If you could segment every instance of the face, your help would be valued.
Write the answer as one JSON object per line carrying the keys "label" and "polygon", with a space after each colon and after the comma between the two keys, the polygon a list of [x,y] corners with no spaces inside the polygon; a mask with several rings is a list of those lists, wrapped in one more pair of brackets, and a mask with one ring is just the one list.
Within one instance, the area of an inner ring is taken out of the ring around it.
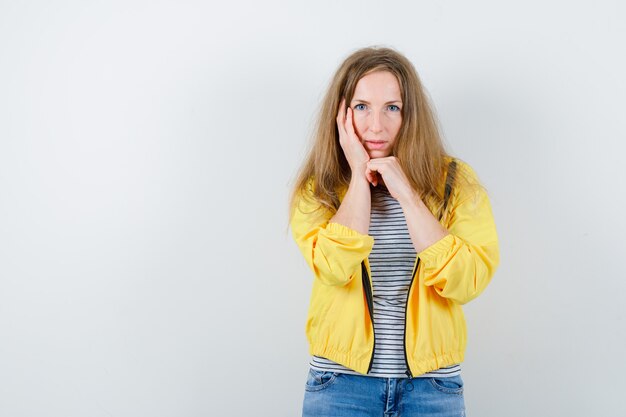
{"label": "face", "polygon": [[350,106],[353,110],[353,123],[358,137],[372,159],[386,157],[390,155],[402,122],[402,105],[400,87],[395,75],[387,71],[377,71],[363,76],[357,83]]}

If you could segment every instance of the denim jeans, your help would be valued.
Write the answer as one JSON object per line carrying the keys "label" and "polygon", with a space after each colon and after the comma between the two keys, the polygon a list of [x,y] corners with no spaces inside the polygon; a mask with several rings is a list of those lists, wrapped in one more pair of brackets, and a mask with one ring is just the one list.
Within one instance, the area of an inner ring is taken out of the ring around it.
{"label": "denim jeans", "polygon": [[305,386],[302,417],[351,417],[355,416],[396,417],[435,417],[461,417],[465,416],[465,409],[463,393],[463,382],[460,375],[452,377],[394,378],[373,377],[310,369]]}

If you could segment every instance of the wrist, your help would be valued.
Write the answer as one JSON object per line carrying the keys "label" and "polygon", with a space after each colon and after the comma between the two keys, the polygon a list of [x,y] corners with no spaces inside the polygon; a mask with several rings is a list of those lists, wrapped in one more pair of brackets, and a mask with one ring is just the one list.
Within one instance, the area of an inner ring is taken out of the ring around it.
{"label": "wrist", "polygon": [[401,206],[417,206],[421,208],[425,205],[419,195],[413,190],[411,189],[398,198],[398,202],[399,202]]}
{"label": "wrist", "polygon": [[357,168],[356,170],[352,170],[352,172],[350,182],[352,184],[358,185],[367,184],[369,185],[369,182],[366,177],[364,171],[365,173],[365,167],[361,168],[363,169]]}

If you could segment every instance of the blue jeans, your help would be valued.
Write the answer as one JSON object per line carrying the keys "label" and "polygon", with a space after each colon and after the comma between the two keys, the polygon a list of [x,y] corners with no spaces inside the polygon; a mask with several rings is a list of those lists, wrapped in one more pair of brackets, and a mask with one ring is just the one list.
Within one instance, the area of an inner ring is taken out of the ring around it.
{"label": "blue jeans", "polygon": [[465,409],[463,393],[463,383],[461,376],[434,378],[430,377],[418,378],[386,378],[355,375],[310,369],[306,382],[302,417],[353,417],[357,416],[398,417],[426,416],[431,417],[461,417],[465,416]]}

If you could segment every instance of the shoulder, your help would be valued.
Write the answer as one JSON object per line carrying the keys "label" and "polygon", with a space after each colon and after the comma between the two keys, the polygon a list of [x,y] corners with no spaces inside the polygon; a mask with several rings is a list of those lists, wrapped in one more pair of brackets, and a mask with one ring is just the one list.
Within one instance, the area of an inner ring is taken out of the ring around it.
{"label": "shoulder", "polygon": [[311,213],[319,211],[326,211],[325,206],[320,199],[316,192],[317,188],[317,183],[314,176],[310,176],[299,189],[296,197],[294,201],[296,210],[297,209],[310,214]]}
{"label": "shoulder", "polygon": [[334,213],[325,205],[319,199],[315,194],[316,186],[316,182],[314,177],[309,177],[299,189],[294,199],[292,208],[290,221],[292,229],[295,233],[305,233],[313,227],[317,227],[328,222]]}
{"label": "shoulder", "polygon": [[[470,206],[475,206],[481,201],[488,199],[487,192],[476,170],[468,163],[458,158],[446,158],[447,162],[446,167],[446,175],[451,174],[452,188],[452,202],[454,207],[464,203],[470,203]],[[449,165],[451,161],[453,164]]]}
{"label": "shoulder", "polygon": [[467,180],[473,182],[480,182],[479,178],[476,172],[470,164],[463,160],[457,157],[445,156],[444,159],[444,174],[452,173],[454,171],[453,175],[462,176]]}
{"label": "shoulder", "polygon": [[[317,185],[316,180],[314,174],[308,178],[303,187],[299,190],[306,196],[304,197],[312,198],[317,200],[314,196],[316,195],[315,190],[316,192]],[[343,185],[339,185],[335,186],[333,192],[338,196],[340,201],[342,200],[346,193],[348,188],[348,183]]]}
{"label": "shoulder", "polygon": [[316,201],[315,196],[315,188],[316,190],[315,178],[312,176],[310,176],[299,189],[298,194],[296,198],[296,203],[300,206],[304,205],[309,206]]}

